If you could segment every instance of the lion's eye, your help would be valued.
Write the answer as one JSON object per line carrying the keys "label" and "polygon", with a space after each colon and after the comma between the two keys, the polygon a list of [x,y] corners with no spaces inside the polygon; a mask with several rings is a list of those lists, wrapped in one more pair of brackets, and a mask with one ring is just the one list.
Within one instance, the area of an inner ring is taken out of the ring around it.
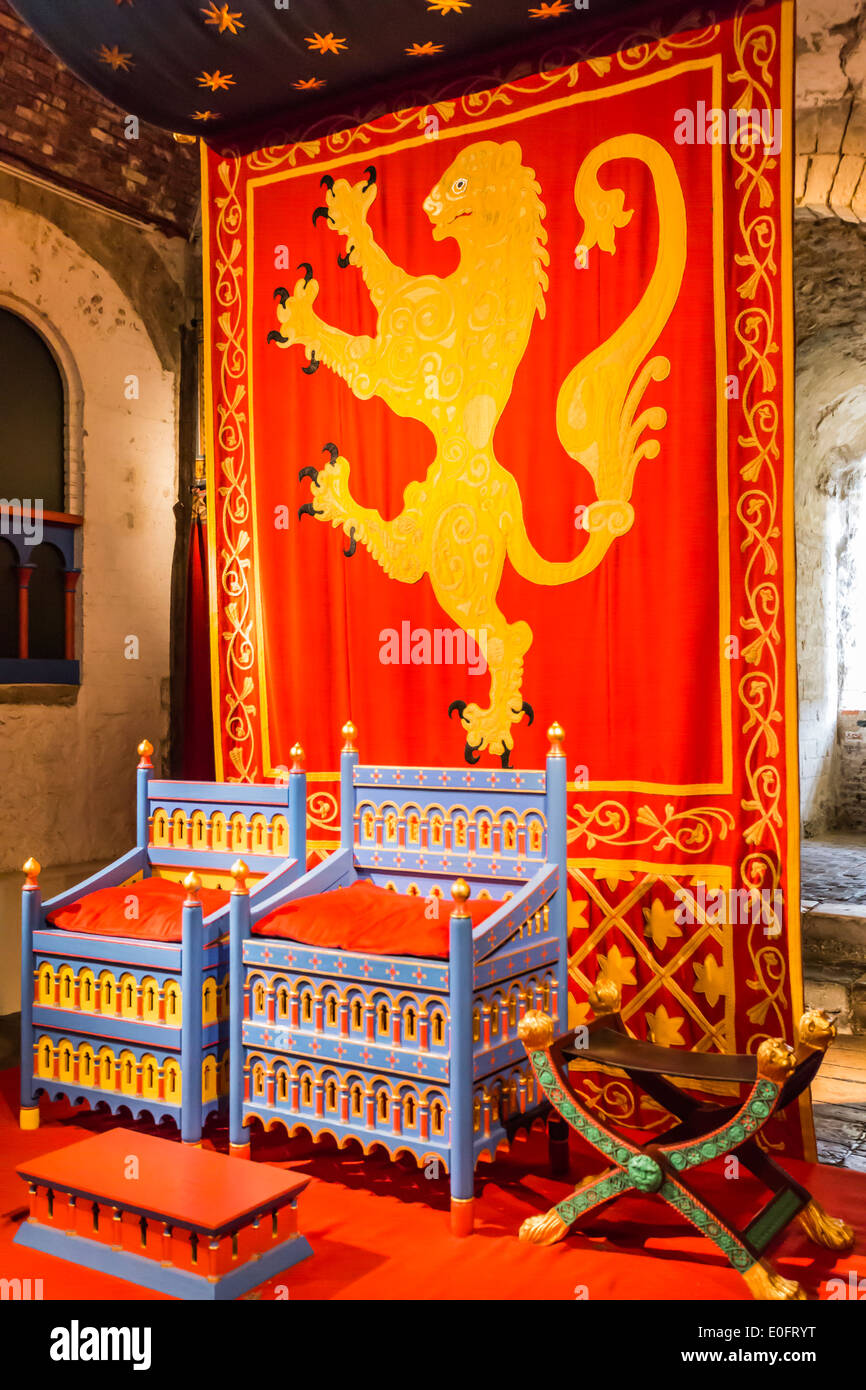
{"label": "lion's eye", "polygon": [[462,194],[466,189],[468,181],[464,176],[460,178],[456,179],[452,185],[451,191],[455,194]]}

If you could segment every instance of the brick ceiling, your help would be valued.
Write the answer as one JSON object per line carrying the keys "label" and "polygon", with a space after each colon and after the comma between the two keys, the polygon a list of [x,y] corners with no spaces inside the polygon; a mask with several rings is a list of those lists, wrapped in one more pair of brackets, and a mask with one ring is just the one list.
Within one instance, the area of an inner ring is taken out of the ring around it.
{"label": "brick ceiling", "polygon": [[193,225],[199,202],[198,148],[177,144],[169,133],[141,123],[137,139],[125,139],[125,113],[105,100],[71,73],[11,11],[5,0],[0,0],[0,163],[33,174],[175,234],[187,235]]}

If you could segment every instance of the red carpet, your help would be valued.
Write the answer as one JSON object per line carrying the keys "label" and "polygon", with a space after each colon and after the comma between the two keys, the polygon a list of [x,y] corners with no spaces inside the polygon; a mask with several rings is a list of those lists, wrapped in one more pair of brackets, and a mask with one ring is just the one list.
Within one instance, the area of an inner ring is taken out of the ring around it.
{"label": "red carpet", "polygon": [[[583,1173],[599,1170],[598,1157],[572,1143],[573,1173],[570,1183],[549,1178],[544,1137],[522,1138],[494,1164],[482,1164],[477,1176],[476,1233],[462,1241],[449,1235],[447,1182],[427,1180],[419,1170],[308,1142],[254,1134],[254,1152],[276,1164],[289,1166],[314,1178],[299,1202],[300,1227],[313,1244],[314,1257],[290,1271],[285,1281],[291,1299],[451,1299],[736,1300],[748,1295],[743,1283],[708,1242],[695,1235],[657,1198],[626,1198],[613,1205],[584,1233],[549,1249],[522,1245],[515,1237],[523,1219],[562,1198]],[[13,1245],[11,1240],[26,1211],[26,1191],[14,1168],[26,1157],[63,1146],[118,1121],[83,1111],[72,1112],[63,1101],[44,1109],[41,1129],[23,1134],[17,1127],[17,1071],[0,1072],[0,1264],[5,1278],[42,1278],[44,1299],[158,1299],[161,1295]],[[792,1172],[832,1214],[842,1216],[856,1227],[857,1241],[853,1253],[839,1257],[810,1245],[793,1229],[770,1257],[779,1272],[802,1283],[809,1296],[827,1298],[827,1278],[866,1277],[866,1175],[826,1166],[791,1163]],[[761,1191],[750,1176],[725,1181],[720,1166],[703,1170],[701,1192],[728,1214],[739,1215],[754,1209]],[[278,1279],[262,1286],[251,1297],[274,1298]],[[224,1149],[225,1135],[217,1130],[211,1142]],[[174,1130],[167,1130],[165,1138],[178,1142]]]}

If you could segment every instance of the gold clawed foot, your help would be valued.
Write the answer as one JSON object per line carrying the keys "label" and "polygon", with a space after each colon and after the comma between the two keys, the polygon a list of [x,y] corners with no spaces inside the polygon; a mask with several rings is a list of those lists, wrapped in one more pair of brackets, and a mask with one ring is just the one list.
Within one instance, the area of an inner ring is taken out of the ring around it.
{"label": "gold clawed foot", "polygon": [[842,1220],[831,1216],[815,1201],[811,1200],[808,1204],[797,1216],[797,1220],[802,1230],[810,1241],[830,1250],[845,1251],[850,1249],[854,1242],[854,1233],[852,1228]]}
{"label": "gold clawed foot", "polygon": [[563,1239],[569,1232],[570,1226],[561,1220],[555,1207],[546,1213],[528,1218],[522,1223],[519,1233],[519,1240],[540,1245],[552,1245]]}
{"label": "gold clawed foot", "polygon": [[767,1262],[760,1260],[744,1273],[743,1277],[754,1299],[761,1301],[805,1301],[806,1295],[799,1283],[785,1278],[775,1272]]}

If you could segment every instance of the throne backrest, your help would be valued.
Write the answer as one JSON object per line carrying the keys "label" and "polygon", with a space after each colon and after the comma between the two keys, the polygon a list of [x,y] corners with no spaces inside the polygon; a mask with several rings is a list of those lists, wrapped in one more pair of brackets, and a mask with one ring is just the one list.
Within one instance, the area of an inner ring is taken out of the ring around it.
{"label": "throne backrest", "polygon": [[[290,777],[286,783],[244,784],[150,779],[147,788],[147,852],[149,863],[161,876],[179,878],[193,868],[202,875],[206,886],[231,887],[230,867],[239,857],[247,863],[253,883],[271,872],[284,860],[305,858],[304,776]],[[301,815],[292,816],[294,797],[300,801]]]}
{"label": "throne backrest", "polygon": [[352,769],[351,825],[347,824],[344,805],[343,844],[351,844],[356,870],[376,881],[403,886],[410,880],[423,892],[439,877],[450,882],[460,875],[472,881],[476,889],[487,888],[496,897],[508,887],[528,881],[548,859],[547,773],[543,770],[383,767],[354,765]]}

